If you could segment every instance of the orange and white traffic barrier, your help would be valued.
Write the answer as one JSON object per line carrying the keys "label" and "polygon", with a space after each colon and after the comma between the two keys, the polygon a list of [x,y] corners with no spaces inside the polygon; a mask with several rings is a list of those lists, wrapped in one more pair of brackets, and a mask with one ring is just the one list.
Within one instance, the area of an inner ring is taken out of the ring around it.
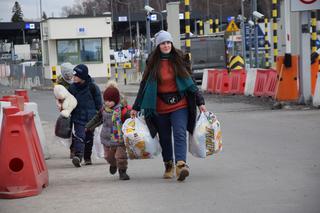
{"label": "orange and white traffic barrier", "polygon": [[24,103],[24,111],[27,112],[33,112],[34,116],[33,117],[36,128],[40,141],[41,146],[44,156],[45,159],[49,159],[50,157],[50,155],[48,147],[46,143],[46,140],[43,127],[41,121],[38,111],[38,106],[36,103],[32,102],[28,102]]}
{"label": "orange and white traffic barrier", "polygon": [[318,72],[317,79],[314,92],[313,101],[313,106],[318,107],[320,106],[320,72]]}
{"label": "orange and white traffic barrier", "polygon": [[3,111],[4,115],[1,128],[0,141],[0,198],[19,198],[37,195],[41,193],[42,189],[47,186],[49,182],[48,177],[48,170],[43,155],[33,118],[33,113],[21,111],[16,107],[6,107]]}
{"label": "orange and white traffic barrier", "polygon": [[0,101],[0,135],[1,133],[1,127],[3,116],[3,109],[4,107],[8,107],[11,106],[11,102],[5,101]]}
{"label": "orange and white traffic barrier", "polygon": [[246,77],[246,81],[245,85],[244,94],[247,96],[252,96],[254,95],[255,81],[256,81],[257,69],[252,68],[248,68],[247,71]]}
{"label": "orange and white traffic barrier", "polygon": [[235,70],[231,70],[230,74],[229,75],[229,94],[234,94],[232,95],[239,94],[244,94],[245,85],[246,77],[246,73],[244,69],[237,69]]}
{"label": "orange and white traffic barrier", "polygon": [[208,92],[208,69],[204,69],[203,72],[202,82],[201,89],[203,91]]}

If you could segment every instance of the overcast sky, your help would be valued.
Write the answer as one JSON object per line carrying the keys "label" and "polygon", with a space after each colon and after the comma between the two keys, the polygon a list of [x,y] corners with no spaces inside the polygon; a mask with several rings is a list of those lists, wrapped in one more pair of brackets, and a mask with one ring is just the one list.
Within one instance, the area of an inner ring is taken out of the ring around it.
{"label": "overcast sky", "polygon": [[[54,16],[57,17],[61,16],[61,8],[64,6],[71,6],[75,3],[73,2],[79,0],[42,0],[42,7],[44,12],[46,12],[47,16],[50,17],[52,16],[52,13],[54,13]],[[17,0],[21,6],[24,16],[24,18],[31,19],[35,19],[40,17],[40,0]],[[0,0],[0,21],[3,22],[7,22],[11,21],[12,13],[12,8],[16,0]]]}

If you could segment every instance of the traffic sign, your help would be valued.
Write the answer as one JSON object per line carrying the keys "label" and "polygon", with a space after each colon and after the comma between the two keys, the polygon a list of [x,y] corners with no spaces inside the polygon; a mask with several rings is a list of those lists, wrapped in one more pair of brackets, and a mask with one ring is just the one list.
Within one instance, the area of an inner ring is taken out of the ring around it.
{"label": "traffic sign", "polygon": [[25,25],[25,29],[35,29],[35,24],[33,23],[26,23]]}
{"label": "traffic sign", "polygon": [[[255,46],[255,40],[254,29],[251,29],[251,26],[249,24],[245,24],[245,39],[246,49],[249,50],[249,46],[251,43],[251,47],[254,48]],[[264,48],[265,40],[265,36],[260,26],[258,25],[257,24],[258,32],[258,36],[257,34],[258,40],[258,47],[259,49],[263,49]],[[251,41],[250,38],[250,32],[251,34]]]}
{"label": "traffic sign", "polygon": [[135,54],[135,49],[133,48],[129,48],[128,50],[130,54]]}
{"label": "traffic sign", "polygon": [[291,0],[291,10],[294,11],[302,11],[315,10],[319,10],[320,8],[320,1],[318,0]]}
{"label": "traffic sign", "polygon": [[119,58],[123,57],[123,52],[121,51],[118,52],[118,57],[121,57]]}
{"label": "traffic sign", "polygon": [[234,20],[231,20],[227,27],[226,32],[234,32],[239,31],[239,29]]}
{"label": "traffic sign", "polygon": [[228,23],[232,21],[230,20],[234,20],[236,18],[233,16],[228,16],[227,19]]}

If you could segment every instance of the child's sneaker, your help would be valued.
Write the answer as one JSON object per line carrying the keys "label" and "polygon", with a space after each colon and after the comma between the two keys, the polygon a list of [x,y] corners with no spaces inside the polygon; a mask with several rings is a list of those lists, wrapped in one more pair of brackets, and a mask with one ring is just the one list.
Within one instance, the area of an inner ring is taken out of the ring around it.
{"label": "child's sneaker", "polygon": [[176,165],[176,170],[177,180],[180,181],[184,181],[186,177],[190,176],[189,175],[189,168],[187,164],[183,161],[178,161]]}
{"label": "child's sneaker", "polygon": [[87,165],[92,165],[92,163],[91,159],[88,159],[84,161],[84,164]]}
{"label": "child's sneaker", "polygon": [[119,179],[122,180],[129,180],[130,178],[126,172],[126,169],[119,169]]}
{"label": "child's sneaker", "polygon": [[117,167],[115,166],[111,166],[110,164],[109,170],[110,174],[114,175],[117,171]]}
{"label": "child's sneaker", "polygon": [[73,165],[76,167],[81,167],[81,161],[79,157],[75,156],[74,156],[72,160]]}

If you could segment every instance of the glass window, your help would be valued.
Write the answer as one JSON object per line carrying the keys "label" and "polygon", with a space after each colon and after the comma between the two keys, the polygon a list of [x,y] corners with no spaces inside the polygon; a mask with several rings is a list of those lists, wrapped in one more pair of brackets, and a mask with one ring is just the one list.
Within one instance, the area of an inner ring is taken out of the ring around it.
{"label": "glass window", "polygon": [[69,62],[73,64],[75,64],[79,63],[79,57],[78,44],[78,40],[59,40],[57,41],[57,45],[58,63],[60,64],[64,62]]}
{"label": "glass window", "polygon": [[84,62],[101,62],[102,60],[101,39],[84,39],[80,40],[80,49],[81,61]]}
{"label": "glass window", "polygon": [[78,40],[59,40],[57,41],[57,45],[58,63],[60,64],[64,62],[69,62],[73,64],[83,63],[88,62],[102,62],[102,43],[101,39],[82,39]]}

